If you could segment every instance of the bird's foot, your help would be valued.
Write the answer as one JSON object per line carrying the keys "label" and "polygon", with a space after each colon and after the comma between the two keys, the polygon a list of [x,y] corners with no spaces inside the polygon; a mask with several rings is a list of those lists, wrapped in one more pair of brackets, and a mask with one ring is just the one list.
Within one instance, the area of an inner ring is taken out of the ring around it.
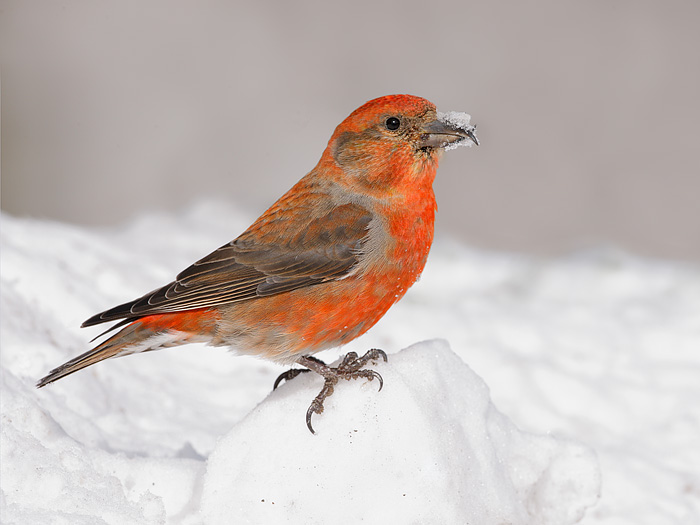
{"label": "bird's foot", "polygon": [[273,386],[273,390],[277,390],[276,389],[282,381],[289,381],[293,379],[302,373],[306,373],[312,371],[309,369],[289,369],[278,376],[275,381]]}
{"label": "bird's foot", "polygon": [[370,362],[374,363],[380,358],[387,362],[387,356],[384,351],[377,349],[372,349],[360,358],[356,352],[348,352],[337,367],[330,367],[318,359],[310,356],[303,356],[296,361],[310,370],[291,369],[280,376],[276,382],[275,386],[283,379],[292,379],[301,373],[311,370],[325,377],[324,385],[320,392],[312,402],[306,414],[306,423],[311,433],[316,434],[311,423],[311,418],[314,413],[322,413],[324,409],[323,404],[326,398],[333,394],[334,387],[340,379],[350,380],[351,379],[364,378],[370,381],[376,378],[379,382],[379,392],[383,386],[383,380],[380,374],[373,370],[363,369],[366,364]]}

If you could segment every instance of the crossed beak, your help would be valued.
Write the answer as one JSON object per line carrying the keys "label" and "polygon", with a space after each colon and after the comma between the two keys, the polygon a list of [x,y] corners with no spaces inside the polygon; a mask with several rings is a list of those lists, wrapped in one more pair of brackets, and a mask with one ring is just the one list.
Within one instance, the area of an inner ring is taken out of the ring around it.
{"label": "crossed beak", "polygon": [[420,138],[421,147],[444,148],[447,146],[456,144],[467,139],[471,140],[476,145],[480,145],[475,133],[475,127],[470,125],[463,127],[458,127],[440,120],[435,120],[424,125],[421,130],[423,132]]}

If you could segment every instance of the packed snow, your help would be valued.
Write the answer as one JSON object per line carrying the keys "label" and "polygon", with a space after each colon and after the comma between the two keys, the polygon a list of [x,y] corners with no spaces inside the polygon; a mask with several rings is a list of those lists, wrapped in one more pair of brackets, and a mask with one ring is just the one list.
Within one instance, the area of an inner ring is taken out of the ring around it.
{"label": "packed snow", "polygon": [[[341,382],[313,420],[316,436],[307,430],[303,415],[323,382],[313,374],[304,374],[270,391],[282,367],[249,357],[237,357],[222,349],[195,345],[107,360],[37,391],[33,384],[50,369],[86,350],[101,328],[79,330],[80,323],[92,314],[168,282],[181,269],[241,232],[252,219],[217,203],[205,203],[179,215],[148,215],[119,230],[95,229],[2,216],[1,489],[1,523],[64,523],[68,524],[331,523],[630,524],[700,524],[700,268],[644,259],[607,249],[552,259],[480,252],[438,237],[422,278],[374,329],[341,350],[361,353],[376,346],[387,351],[389,360],[374,367],[385,380],[380,392],[376,381]],[[339,358],[340,350],[319,354],[329,363]]]}
{"label": "packed snow", "polygon": [[301,415],[319,381],[307,375],[257,407],[222,439],[210,456],[201,500],[205,523],[226,523],[227,517],[236,516],[250,523],[337,523],[339,514],[344,523],[471,523],[552,524],[575,523],[597,499],[599,488],[599,469],[593,451],[583,446],[545,436],[523,433],[492,406],[485,383],[454,354],[443,340],[417,344],[392,356],[391,364],[379,367],[386,385],[379,396],[375,384],[341,388],[327,401],[325,415],[317,424],[319,439],[310,436],[303,424],[290,425],[280,434],[260,431],[274,429],[293,414]]}

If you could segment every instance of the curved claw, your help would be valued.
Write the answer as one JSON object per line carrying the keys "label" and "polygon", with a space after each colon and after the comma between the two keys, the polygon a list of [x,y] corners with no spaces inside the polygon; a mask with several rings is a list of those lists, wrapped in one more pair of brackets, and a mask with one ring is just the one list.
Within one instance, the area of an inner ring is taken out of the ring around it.
{"label": "curved claw", "polygon": [[371,351],[376,353],[383,358],[384,362],[388,362],[388,357],[384,350],[378,349],[372,349]]}
{"label": "curved claw", "polygon": [[306,412],[306,425],[311,433],[314,434],[317,432],[313,429],[315,428],[311,426],[311,416],[312,416],[314,412],[310,406],[309,408]]}
{"label": "curved claw", "polygon": [[379,383],[379,387],[378,392],[382,390],[383,386],[383,379],[381,375],[377,372],[373,370],[371,370],[373,378],[375,377],[378,379]]}
{"label": "curved claw", "polygon": [[309,372],[311,371],[308,369],[289,369],[278,376],[275,381],[273,387],[273,392],[277,388],[282,381],[289,381],[293,379],[302,373]]}
{"label": "curved claw", "polygon": [[307,411],[306,416],[306,423],[308,428],[312,434],[316,434],[312,426],[311,422],[311,418],[314,412],[316,412],[313,410],[313,406],[312,404]]}

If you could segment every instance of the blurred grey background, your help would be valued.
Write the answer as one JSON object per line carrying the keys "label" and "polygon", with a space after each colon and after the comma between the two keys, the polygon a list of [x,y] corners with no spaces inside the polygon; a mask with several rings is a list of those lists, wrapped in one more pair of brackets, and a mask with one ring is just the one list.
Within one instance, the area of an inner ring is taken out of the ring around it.
{"label": "blurred grey background", "polygon": [[430,99],[443,111],[465,111],[471,114],[483,146],[453,151],[444,157],[436,184],[439,234],[450,234],[478,247],[552,254],[597,244],[613,245],[644,255],[700,261],[700,2],[635,0],[442,1],[256,2],[166,0],[95,2],[76,0],[32,2],[3,0],[0,6],[0,42],[2,74],[2,209],[8,213],[97,225],[120,224],[147,210],[180,210],[207,197],[226,198],[255,217],[315,165],[335,126],[365,100],[392,93],[410,93]]}

